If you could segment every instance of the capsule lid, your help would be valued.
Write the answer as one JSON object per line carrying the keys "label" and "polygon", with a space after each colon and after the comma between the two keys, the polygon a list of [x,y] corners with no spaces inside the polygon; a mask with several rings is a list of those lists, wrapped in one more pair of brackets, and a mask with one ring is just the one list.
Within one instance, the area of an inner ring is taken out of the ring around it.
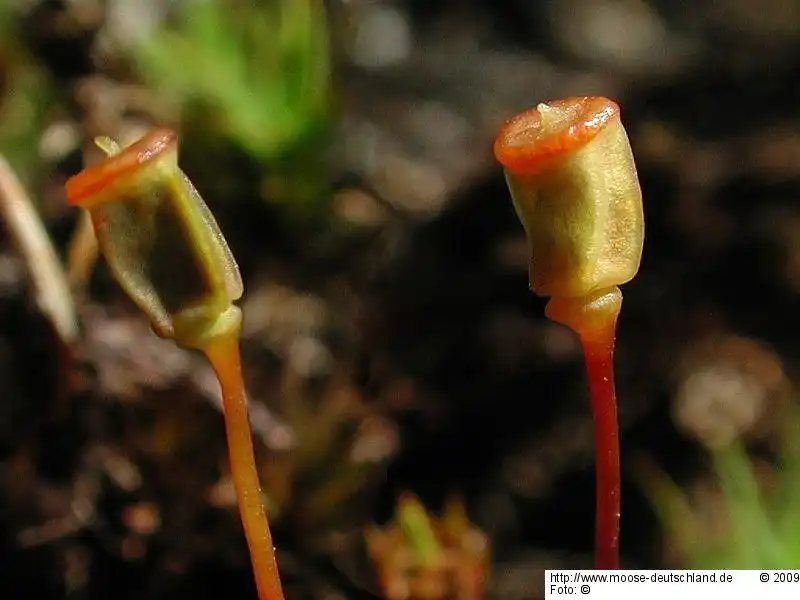
{"label": "capsule lid", "polygon": [[494,152],[497,159],[506,169],[516,173],[535,174],[547,168],[552,161],[564,158],[589,142],[602,130],[609,121],[619,115],[619,106],[608,98],[584,96],[564,99],[545,104],[518,114],[503,125],[494,143]]}
{"label": "capsule lid", "polygon": [[70,204],[88,208],[93,202],[97,195],[121,179],[134,173],[144,165],[150,162],[167,152],[176,148],[177,142],[177,135],[174,131],[164,128],[155,128],[135,143],[122,149],[119,153],[109,157],[98,164],[90,166],[68,180],[65,185],[67,199]]}

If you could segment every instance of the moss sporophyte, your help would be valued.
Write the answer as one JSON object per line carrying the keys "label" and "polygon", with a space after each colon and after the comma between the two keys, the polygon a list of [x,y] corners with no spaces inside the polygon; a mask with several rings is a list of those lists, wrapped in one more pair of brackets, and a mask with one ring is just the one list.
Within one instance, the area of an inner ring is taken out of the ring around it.
{"label": "moss sporophyte", "polygon": [[147,314],[156,333],[184,347],[202,351],[213,366],[221,385],[231,471],[246,539],[249,547],[260,600],[282,600],[283,596],[270,531],[264,510],[254,455],[238,343],[242,312],[233,304],[244,292],[237,264],[212,214],[195,188],[178,166],[177,135],[169,129],[154,129],[137,142],[122,150],[109,138],[98,138],[95,143],[109,155],[105,160],[84,170],[66,182],[67,201],[89,211],[101,251],[117,281],[136,304]]}
{"label": "moss sporophyte", "polygon": [[525,229],[530,250],[529,271],[530,288],[539,295],[551,297],[544,312],[550,319],[568,326],[578,334],[584,351],[595,430],[596,468],[596,508],[595,567],[616,568],[619,564],[620,474],[618,429],[613,364],[616,324],[623,298],[617,286],[633,279],[639,267],[644,237],[642,198],[631,148],[620,118],[618,105],[603,97],[575,97],[544,104],[515,116],[503,125],[494,143],[495,156],[503,167],[515,209]]}

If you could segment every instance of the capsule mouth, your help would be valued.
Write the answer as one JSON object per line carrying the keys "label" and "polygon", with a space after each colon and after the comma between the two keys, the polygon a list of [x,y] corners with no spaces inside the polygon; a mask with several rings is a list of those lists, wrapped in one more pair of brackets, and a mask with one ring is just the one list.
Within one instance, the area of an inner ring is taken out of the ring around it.
{"label": "capsule mouth", "polygon": [[97,196],[109,187],[135,172],[164,153],[175,149],[177,144],[177,134],[172,130],[165,128],[156,128],[131,145],[122,149],[120,153],[109,157],[97,164],[88,167],[68,180],[65,185],[67,200],[69,204],[87,208],[93,204]]}
{"label": "capsule mouth", "polygon": [[565,158],[588,143],[613,119],[619,117],[619,106],[608,98],[584,96],[567,98],[539,105],[512,118],[502,126],[494,143],[494,152],[497,159],[508,171],[524,174],[534,174],[545,170],[554,161]]}

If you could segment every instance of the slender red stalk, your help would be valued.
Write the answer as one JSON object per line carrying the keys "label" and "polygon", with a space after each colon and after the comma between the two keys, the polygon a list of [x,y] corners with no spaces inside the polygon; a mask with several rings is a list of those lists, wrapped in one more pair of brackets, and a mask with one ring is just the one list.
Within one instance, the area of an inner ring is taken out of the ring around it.
{"label": "slender red stalk", "polygon": [[620,496],[621,490],[619,438],[613,364],[613,356],[616,328],[612,325],[581,337],[587,372],[595,435],[596,487],[595,569],[619,569]]}
{"label": "slender red stalk", "polygon": [[237,335],[222,336],[206,349],[206,354],[218,376],[221,385],[231,471],[246,539],[249,547],[259,600],[284,600],[279,576],[272,538],[263,504],[260,484],[257,472],[245,393],[243,385],[240,354]]}

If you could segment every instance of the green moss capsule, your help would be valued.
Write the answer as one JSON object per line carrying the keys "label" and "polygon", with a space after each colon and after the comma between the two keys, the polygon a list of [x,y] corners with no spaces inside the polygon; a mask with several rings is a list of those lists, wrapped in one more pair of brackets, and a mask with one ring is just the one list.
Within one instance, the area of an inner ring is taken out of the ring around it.
{"label": "green moss capsule", "polygon": [[237,264],[212,214],[195,188],[178,166],[177,137],[172,130],[155,128],[137,142],[120,151],[112,141],[104,138],[96,142],[110,155],[103,162],[87,168],[66,183],[67,200],[90,211],[101,251],[114,275],[126,292],[149,317],[156,333],[185,347],[204,348],[209,339],[238,327],[241,317],[239,309],[233,304],[244,292]]}
{"label": "green moss capsule", "polygon": [[531,289],[538,295],[565,298],[583,297],[629,281],[637,272],[641,258],[644,234],[642,198],[635,166],[627,136],[619,117],[619,107],[613,101],[597,97],[578,97],[542,104],[511,119],[502,128],[495,142],[495,154],[504,169],[515,208],[526,231],[531,251],[529,275]]}

